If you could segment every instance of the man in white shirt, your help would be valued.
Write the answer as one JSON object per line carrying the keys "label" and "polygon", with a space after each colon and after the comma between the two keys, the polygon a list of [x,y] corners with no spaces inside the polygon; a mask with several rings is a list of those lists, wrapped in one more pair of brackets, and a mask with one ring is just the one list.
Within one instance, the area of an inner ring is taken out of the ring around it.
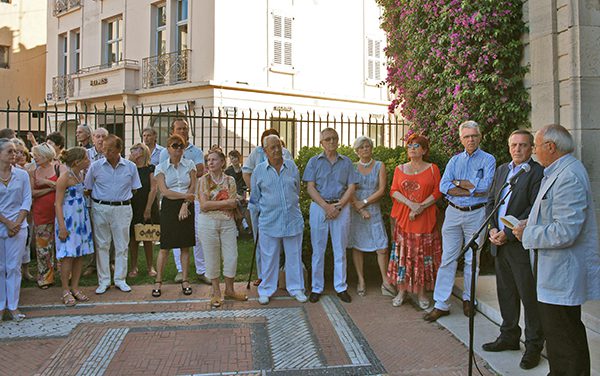
{"label": "man in white shirt", "polygon": [[129,236],[129,229],[132,217],[132,208],[130,202],[134,190],[141,188],[141,184],[136,165],[127,159],[122,158],[120,154],[123,148],[123,141],[115,135],[109,135],[104,141],[104,150],[105,158],[93,162],[86,173],[85,182],[85,189],[91,190],[92,204],[92,221],[96,251],[98,282],[97,294],[103,294],[110,286],[111,280],[109,262],[109,251],[112,239],[115,250],[115,261],[114,280],[115,286],[125,293],[132,290],[126,283]]}

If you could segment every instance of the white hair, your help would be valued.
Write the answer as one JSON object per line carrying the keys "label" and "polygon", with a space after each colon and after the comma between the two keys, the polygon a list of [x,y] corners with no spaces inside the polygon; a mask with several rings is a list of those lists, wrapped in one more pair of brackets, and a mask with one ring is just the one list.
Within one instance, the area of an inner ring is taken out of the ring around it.
{"label": "white hair", "polygon": [[96,128],[93,132],[94,135],[103,134],[104,136],[108,136],[109,133],[107,129],[103,127],[98,127],[100,128]]}
{"label": "white hair", "polygon": [[364,143],[368,143],[372,148],[374,145],[372,139],[368,137],[364,136],[360,136],[354,141],[353,146],[353,148],[356,152]]}
{"label": "white hair", "polygon": [[271,139],[275,139],[281,143],[281,139],[276,135],[274,134],[273,134],[266,136],[263,140],[263,145],[265,146],[267,145],[267,141]]}
{"label": "white hair", "polygon": [[56,157],[56,153],[53,147],[52,147],[46,143],[42,143],[42,144],[37,145],[32,148],[32,152],[34,155],[38,155],[50,161],[51,161]]}
{"label": "white hair", "polygon": [[556,147],[559,152],[568,153],[572,153],[575,148],[574,142],[572,137],[568,130],[562,126],[557,124],[553,124],[545,126],[539,130],[542,136],[543,141],[549,141],[554,143]]}
{"label": "white hair", "polygon": [[481,135],[481,131],[480,130],[479,125],[477,122],[470,120],[464,122],[459,125],[459,135],[462,136],[462,133],[463,129],[476,129],[478,134]]}

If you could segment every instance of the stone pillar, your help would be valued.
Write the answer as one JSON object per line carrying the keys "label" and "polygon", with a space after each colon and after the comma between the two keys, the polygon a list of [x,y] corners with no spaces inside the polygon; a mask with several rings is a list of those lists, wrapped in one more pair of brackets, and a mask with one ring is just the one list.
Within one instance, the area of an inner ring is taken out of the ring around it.
{"label": "stone pillar", "polygon": [[576,142],[575,156],[581,159],[587,169],[591,179],[597,214],[600,214],[600,154],[597,149],[600,142],[600,60],[598,56],[600,49],[600,0],[528,0],[524,5],[524,13],[528,12],[529,30],[529,44],[531,95],[532,112],[531,123],[534,131],[549,123],[558,123],[570,130]]}

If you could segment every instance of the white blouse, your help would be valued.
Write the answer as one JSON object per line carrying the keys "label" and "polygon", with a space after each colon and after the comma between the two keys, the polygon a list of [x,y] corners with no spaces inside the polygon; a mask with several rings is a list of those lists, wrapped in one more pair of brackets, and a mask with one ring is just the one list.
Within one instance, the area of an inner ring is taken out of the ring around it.
{"label": "white blouse", "polygon": [[180,193],[186,193],[191,183],[189,172],[193,170],[196,171],[196,167],[193,161],[188,159],[182,158],[176,168],[174,164],[171,163],[170,157],[157,165],[155,171],[155,177],[162,173],[165,177],[165,183],[168,190]]}

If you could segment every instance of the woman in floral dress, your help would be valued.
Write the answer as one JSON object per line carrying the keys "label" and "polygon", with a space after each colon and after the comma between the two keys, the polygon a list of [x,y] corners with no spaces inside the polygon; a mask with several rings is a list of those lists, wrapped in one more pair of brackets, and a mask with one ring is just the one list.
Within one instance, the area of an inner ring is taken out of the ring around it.
{"label": "woman in floral dress", "polygon": [[79,279],[81,275],[83,256],[94,253],[92,230],[89,214],[84,199],[83,171],[89,167],[90,163],[86,150],[81,147],[74,147],[61,153],[60,159],[68,168],[67,173],[61,175],[56,184],[56,222],[55,226],[56,232],[56,256],[61,262],[61,280],[63,291],[62,299],[65,306],[73,306],[77,301],[87,301],[88,297],[79,290]]}

